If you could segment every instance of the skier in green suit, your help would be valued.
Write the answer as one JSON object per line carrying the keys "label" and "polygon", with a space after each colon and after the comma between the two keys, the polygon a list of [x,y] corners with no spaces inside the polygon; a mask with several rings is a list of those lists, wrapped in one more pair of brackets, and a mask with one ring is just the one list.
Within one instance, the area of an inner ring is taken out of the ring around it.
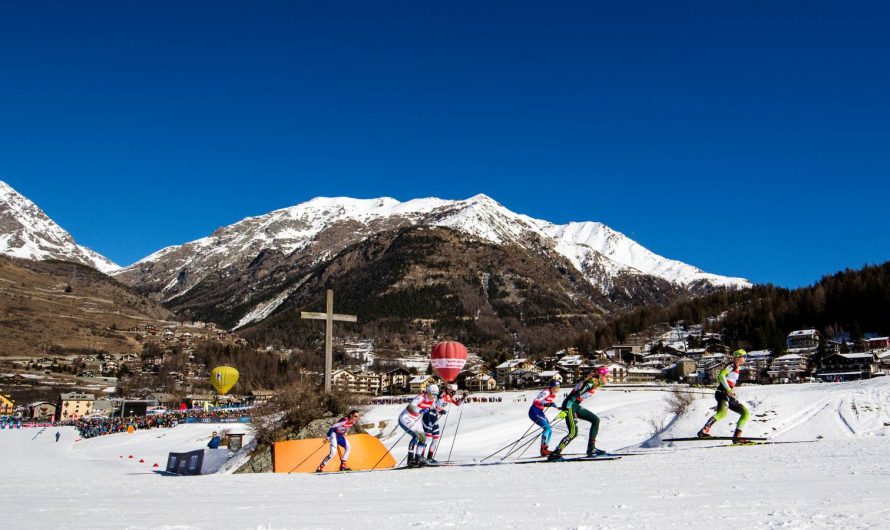
{"label": "skier in green suit", "polygon": [[745,443],[746,439],[742,438],[742,430],[749,418],[749,410],[736,399],[734,389],[738,382],[740,366],[745,362],[747,354],[743,348],[733,352],[733,361],[722,369],[717,376],[719,384],[715,393],[715,398],[717,402],[717,411],[706,423],[698,433],[698,437],[706,438],[711,436],[710,431],[712,426],[726,416],[728,408],[740,414],[733,437],[733,443]]}
{"label": "skier in green suit", "polygon": [[608,367],[602,366],[587,375],[582,381],[577,384],[565,399],[560,407],[565,417],[568,433],[560,442],[557,447],[547,459],[552,460],[558,460],[562,458],[561,453],[565,448],[577,435],[577,419],[582,419],[591,423],[586,455],[589,457],[606,455],[606,452],[595,447],[595,441],[598,433],[600,420],[597,415],[582,407],[581,404],[585,399],[589,399],[598,389],[607,383],[610,373]]}

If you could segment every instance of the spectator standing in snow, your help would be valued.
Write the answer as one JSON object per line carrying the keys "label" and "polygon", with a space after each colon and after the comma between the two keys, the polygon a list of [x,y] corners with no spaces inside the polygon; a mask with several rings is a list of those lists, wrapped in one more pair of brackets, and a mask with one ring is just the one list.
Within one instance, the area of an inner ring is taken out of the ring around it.
{"label": "spectator standing in snow", "polygon": [[60,432],[57,431],[55,434],[55,441],[58,442],[60,438]]}
{"label": "spectator standing in snow", "polygon": [[207,447],[211,449],[217,449],[219,446],[221,442],[221,438],[215,430],[212,434],[212,439],[208,442]]}

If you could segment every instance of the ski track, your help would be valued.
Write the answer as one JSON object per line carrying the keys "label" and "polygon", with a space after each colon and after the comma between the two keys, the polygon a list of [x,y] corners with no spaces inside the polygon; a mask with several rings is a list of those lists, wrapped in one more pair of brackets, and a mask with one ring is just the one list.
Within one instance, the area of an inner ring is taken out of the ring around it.
{"label": "ski track", "polygon": [[[8,486],[0,495],[5,528],[75,528],[262,529],[307,528],[576,528],[682,530],[713,528],[744,529],[801,528],[887,528],[890,508],[886,500],[890,461],[886,459],[890,397],[890,378],[863,383],[757,386],[740,388],[740,398],[752,410],[751,436],[812,440],[825,435],[818,443],[759,445],[723,448],[713,444],[641,449],[642,454],[611,461],[529,465],[451,466],[390,473],[344,473],[322,479],[304,474],[242,475],[223,465],[218,474],[199,477],[165,477],[151,471],[152,462],[165,462],[167,452],[203,448],[212,430],[230,426],[193,424],[166,430],[139,431],[74,442],[74,429],[62,428],[62,441],[54,442],[54,431],[0,431],[0,444],[10,465],[4,470]],[[665,392],[603,392],[583,405],[602,418],[597,444],[616,453],[642,445],[652,434],[645,419],[658,412],[670,420],[658,434],[662,436],[693,436],[711,412],[712,399],[697,399],[685,416],[664,413]],[[468,462],[485,456],[514,441],[532,425],[527,416],[531,393],[502,393],[503,403],[468,403],[463,408],[453,459]],[[383,405],[370,408],[362,421],[392,421],[384,428],[397,461],[404,458],[407,439],[392,443],[402,432],[394,421],[405,405]],[[458,422],[452,417],[440,443],[440,456],[449,453]],[[583,423],[567,454],[583,450],[588,428]],[[732,433],[733,412],[720,424],[720,432]],[[531,428],[529,452],[536,448],[538,433]]]}

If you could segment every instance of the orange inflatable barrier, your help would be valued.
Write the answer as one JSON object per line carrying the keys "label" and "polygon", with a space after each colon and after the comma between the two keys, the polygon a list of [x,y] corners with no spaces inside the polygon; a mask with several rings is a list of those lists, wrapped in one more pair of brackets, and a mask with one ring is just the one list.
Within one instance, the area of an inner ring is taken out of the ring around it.
{"label": "orange inflatable barrier", "polygon": [[[306,473],[315,472],[318,466],[331,449],[327,438],[314,438],[310,439],[275,442],[273,446],[273,459],[274,473],[291,473],[295,472]],[[351,470],[360,470],[383,469],[395,467],[397,462],[379,439],[367,434],[358,434],[346,436],[351,446],[351,451],[347,464]],[[340,467],[342,448],[338,448],[338,453],[325,466],[324,471],[338,471]]]}

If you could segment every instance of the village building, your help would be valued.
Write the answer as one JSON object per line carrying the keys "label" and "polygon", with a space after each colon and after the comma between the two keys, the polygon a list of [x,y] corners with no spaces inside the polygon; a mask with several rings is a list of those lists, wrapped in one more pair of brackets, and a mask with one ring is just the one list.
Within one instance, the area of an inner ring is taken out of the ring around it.
{"label": "village building", "polygon": [[798,354],[787,354],[774,358],[767,373],[773,382],[795,382],[808,373],[809,367],[809,362],[806,356]]}
{"label": "village building", "polygon": [[868,378],[880,372],[877,362],[873,353],[869,352],[862,352],[860,353],[834,353],[827,356],[823,359],[821,368],[817,374],[818,377],[825,381],[837,381],[858,380]]}
{"label": "village building", "polygon": [[33,419],[39,421],[46,421],[54,419],[56,414],[56,405],[47,401],[38,401],[28,405],[29,416]]}
{"label": "village building", "polygon": [[151,393],[145,396],[145,400],[154,402],[154,406],[161,406],[170,410],[178,409],[181,402],[180,399],[172,394],[168,393],[154,392],[156,393]]}
{"label": "village building", "polygon": [[425,390],[427,386],[435,382],[435,378],[429,375],[419,375],[413,377],[409,382],[409,391],[412,393],[419,393]]}
{"label": "village building", "polygon": [[12,415],[14,411],[14,401],[8,396],[0,394],[0,415]]}
{"label": "village building", "polygon": [[769,377],[768,373],[772,357],[772,350],[754,350],[747,352],[746,361],[742,366],[740,370],[739,379],[740,383],[764,383],[769,382]]}
{"label": "village building", "polygon": [[381,374],[381,380],[380,384],[382,393],[395,394],[409,391],[409,382],[413,375],[405,367],[399,367],[388,371]]}
{"label": "village building", "polygon": [[61,393],[57,404],[56,419],[60,421],[73,420],[91,414],[95,398],[95,394],[77,393]]}
{"label": "village building", "polygon": [[878,336],[875,334],[867,333],[862,341],[862,351],[870,351],[890,348],[890,337],[884,336]]}
{"label": "village building", "polygon": [[630,383],[645,383],[652,382],[662,377],[662,370],[653,368],[645,368],[634,366],[632,366],[627,369],[627,377],[626,381]]}
{"label": "village building", "polygon": [[795,330],[788,334],[786,339],[787,353],[808,356],[816,353],[821,343],[821,336],[817,330],[813,329],[804,329],[802,330]]}
{"label": "village building", "polygon": [[629,370],[626,364],[618,362],[612,362],[605,365],[609,370],[612,383],[623,383],[629,381]]}
{"label": "village building", "polygon": [[506,385],[511,384],[510,374],[518,370],[533,370],[536,368],[535,364],[528,359],[524,358],[519,358],[506,361],[495,367],[497,379]]}
{"label": "village building", "polygon": [[269,402],[276,396],[277,392],[273,390],[263,389],[255,389],[250,391],[247,395],[247,401],[255,405],[263,405]]}
{"label": "village building", "polygon": [[482,373],[476,374],[470,376],[465,379],[465,387],[468,391],[477,392],[493,391],[497,389],[497,382],[493,377],[487,374]]}
{"label": "village building", "polygon": [[695,379],[697,368],[696,361],[688,357],[684,357],[677,360],[678,361],[666,369],[666,375],[668,379],[679,382],[689,382],[690,379]]}

